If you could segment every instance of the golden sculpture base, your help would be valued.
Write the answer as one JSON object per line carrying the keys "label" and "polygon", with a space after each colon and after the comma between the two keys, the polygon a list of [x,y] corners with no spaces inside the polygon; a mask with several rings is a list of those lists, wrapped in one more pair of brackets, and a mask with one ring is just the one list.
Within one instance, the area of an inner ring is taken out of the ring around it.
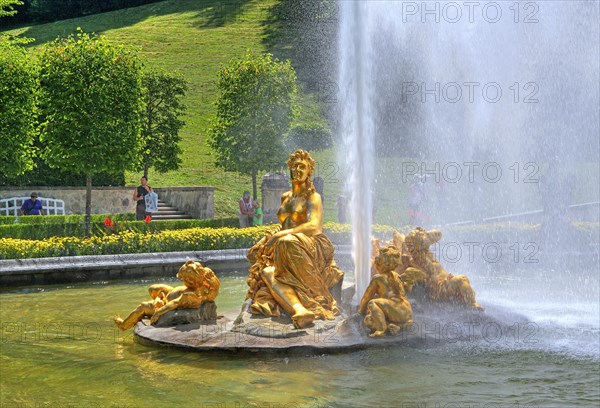
{"label": "golden sculpture base", "polygon": [[476,311],[463,305],[440,303],[431,304],[418,302],[413,305],[415,322],[411,328],[402,330],[398,334],[377,338],[369,337],[370,330],[364,326],[360,315],[340,316],[331,321],[315,321],[315,325],[302,329],[295,329],[287,315],[275,318],[260,316],[254,316],[249,313],[230,312],[213,322],[191,324],[161,328],[150,326],[147,318],[137,324],[134,330],[134,338],[136,342],[146,345],[168,347],[200,352],[261,354],[265,353],[304,354],[315,354],[349,352],[374,347],[402,346],[412,348],[435,347],[449,343],[466,342],[481,342],[484,346],[491,342],[511,341],[515,327],[530,324],[525,318],[504,309],[489,307],[487,312]]}
{"label": "golden sculpture base", "polygon": [[180,325],[209,322],[213,322],[218,319],[216,302],[205,302],[200,307],[192,309],[177,309],[166,313],[158,319],[154,326],[157,327],[168,327]]}

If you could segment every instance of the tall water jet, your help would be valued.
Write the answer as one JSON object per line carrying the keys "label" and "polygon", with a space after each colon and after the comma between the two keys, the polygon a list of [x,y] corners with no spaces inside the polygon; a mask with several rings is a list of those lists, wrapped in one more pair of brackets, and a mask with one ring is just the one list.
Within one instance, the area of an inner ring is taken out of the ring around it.
{"label": "tall water jet", "polygon": [[[508,276],[523,287],[524,300],[536,299],[529,315],[534,319],[545,315],[559,296],[565,296],[560,308],[571,308],[597,330],[597,287],[587,282],[597,283],[597,240],[573,229],[573,221],[595,228],[598,223],[600,118],[597,109],[600,96],[598,85],[598,19],[600,8],[599,2],[491,2],[470,10],[470,5],[449,1],[430,2],[357,1],[340,3],[339,59],[340,131],[344,141],[341,163],[347,164],[350,186],[357,295],[362,295],[369,268],[369,228],[372,221],[372,192],[377,186],[378,221],[401,227],[412,219],[402,210],[411,209],[411,179],[423,190],[414,190],[424,198],[414,206],[422,215],[414,223],[428,228],[456,223],[487,224],[475,237],[478,248],[499,248],[505,257],[492,258],[489,253],[472,251],[471,242],[444,226],[445,238],[457,240],[449,246],[441,242],[442,260],[454,263],[453,270],[468,273],[485,300],[513,299],[513,287],[495,296],[503,286],[493,279],[486,281],[483,273],[504,264]],[[532,268],[537,263],[560,264],[562,273],[545,282],[539,295],[519,270]],[[462,256],[443,253],[458,242]],[[576,309],[571,299],[589,299],[581,309]],[[536,254],[526,259],[521,254],[523,249]],[[503,233],[502,247],[495,235]],[[517,306],[527,310],[527,301]],[[490,221],[504,223],[499,228]]]}
{"label": "tall water jet", "polygon": [[372,216],[372,202],[374,171],[373,139],[374,125],[372,112],[373,96],[371,56],[369,50],[369,9],[366,3],[358,2],[341,2],[340,38],[340,58],[339,75],[341,111],[340,128],[344,142],[342,153],[344,158],[341,162],[347,164],[350,198],[350,214],[353,233],[353,253],[355,268],[355,294],[354,303],[358,304],[370,281],[370,243]]}

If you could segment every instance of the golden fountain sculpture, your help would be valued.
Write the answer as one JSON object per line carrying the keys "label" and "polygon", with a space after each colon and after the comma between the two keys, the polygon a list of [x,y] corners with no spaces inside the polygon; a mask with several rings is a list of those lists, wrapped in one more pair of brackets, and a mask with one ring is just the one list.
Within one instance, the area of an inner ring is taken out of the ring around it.
{"label": "golden fountain sculpture", "polygon": [[378,249],[378,255],[374,257],[373,262],[377,272],[372,278],[360,302],[359,313],[364,316],[364,325],[372,331],[369,337],[380,337],[385,336],[386,332],[393,335],[398,333],[402,328],[409,327],[413,322],[412,308],[405,294],[404,283],[401,279],[399,274],[394,271],[401,263],[401,252],[391,244],[387,248]]}
{"label": "golden fountain sculpture", "polygon": [[155,324],[161,316],[170,311],[178,309],[193,309],[198,308],[206,302],[213,302],[218,295],[220,284],[219,280],[211,269],[203,266],[198,262],[188,260],[179,270],[176,276],[183,281],[183,285],[174,288],[165,284],[157,284],[149,286],[149,293],[152,300],[143,302],[123,320],[118,314],[114,316],[114,321],[119,329],[127,330],[146,317],[151,317],[151,324]]}
{"label": "golden fountain sculpture", "polygon": [[311,179],[315,163],[309,153],[298,149],[288,160],[292,189],[281,196],[281,204],[277,216],[281,225],[273,231],[269,233],[249,250],[247,257],[252,264],[247,282],[249,287],[246,298],[251,300],[250,313],[271,316],[279,316],[282,310],[290,316],[295,328],[304,328],[308,326],[316,319],[333,320],[339,311],[330,289],[344,278],[334,260],[334,248],[332,243],[323,233],[322,225],[323,211],[321,196],[316,192]]}
{"label": "golden fountain sculpture", "polygon": [[[420,282],[424,284],[429,299],[436,301],[444,301],[464,304],[479,310],[483,310],[482,306],[477,303],[474,291],[466,275],[454,275],[446,271],[428,248],[442,238],[441,232],[435,229],[427,231],[421,227],[417,227],[406,236],[394,230],[392,244],[401,254],[401,262],[395,270],[400,274],[400,279],[403,280],[406,291],[411,291],[414,284]],[[374,255],[377,255],[377,244],[373,244]]]}

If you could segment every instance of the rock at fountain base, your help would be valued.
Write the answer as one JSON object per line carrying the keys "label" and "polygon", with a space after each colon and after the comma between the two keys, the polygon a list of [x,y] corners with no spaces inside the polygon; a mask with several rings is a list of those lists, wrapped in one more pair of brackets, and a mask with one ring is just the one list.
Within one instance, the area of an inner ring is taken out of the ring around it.
{"label": "rock at fountain base", "polygon": [[289,344],[291,339],[298,339],[303,338],[304,343],[308,340],[322,339],[327,336],[335,334],[340,334],[339,330],[342,324],[345,320],[343,316],[338,316],[333,320],[315,320],[313,324],[308,327],[301,329],[296,329],[293,325],[289,316],[283,314],[278,317],[270,317],[259,315],[254,315],[246,311],[244,311],[237,317],[230,332],[266,339],[271,339],[272,342],[276,342],[280,339]]}
{"label": "rock at fountain base", "polygon": [[158,319],[158,321],[153,325],[156,327],[168,327],[205,322],[218,320],[216,302],[204,302],[199,308],[189,309],[177,309],[166,313]]}
{"label": "rock at fountain base", "polygon": [[257,353],[314,354],[348,352],[367,348],[392,346],[420,348],[434,347],[461,342],[476,343],[484,346],[495,345],[512,339],[510,330],[514,330],[515,325],[527,322],[524,317],[503,309],[490,308],[485,312],[476,311],[465,307],[448,304],[423,304],[414,305],[414,323],[412,327],[401,331],[396,335],[374,338],[368,337],[369,331],[362,323],[363,317],[357,314],[346,316],[342,315],[331,321],[315,320],[314,324],[304,329],[294,329],[290,318],[284,315],[276,318],[252,315],[245,311],[240,314],[230,312],[213,321],[179,325],[171,327],[152,327],[147,319],[138,323],[134,330],[134,341],[147,345],[163,346],[201,352],[236,353]]}

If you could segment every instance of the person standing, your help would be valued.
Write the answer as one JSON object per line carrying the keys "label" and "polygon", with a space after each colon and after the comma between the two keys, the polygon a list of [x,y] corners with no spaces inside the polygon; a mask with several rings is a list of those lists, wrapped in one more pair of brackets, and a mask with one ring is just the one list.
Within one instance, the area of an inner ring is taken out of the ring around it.
{"label": "person standing", "polygon": [[240,226],[240,228],[251,227],[253,222],[254,212],[253,203],[249,192],[245,191],[242,198],[239,201],[239,206],[238,215]]}
{"label": "person standing", "polygon": [[23,216],[24,215],[44,215],[42,203],[38,199],[38,194],[32,191],[30,198],[24,201],[20,209]]}
{"label": "person standing", "polygon": [[253,204],[254,212],[253,221],[252,225],[255,226],[262,226],[263,224],[263,217],[262,209],[260,204],[256,199]]}
{"label": "person standing", "polygon": [[147,185],[148,181],[146,177],[141,177],[140,181],[141,185],[134,190],[133,199],[136,203],[136,220],[144,220],[146,217],[152,215],[146,211],[145,196],[154,191],[151,187]]}

